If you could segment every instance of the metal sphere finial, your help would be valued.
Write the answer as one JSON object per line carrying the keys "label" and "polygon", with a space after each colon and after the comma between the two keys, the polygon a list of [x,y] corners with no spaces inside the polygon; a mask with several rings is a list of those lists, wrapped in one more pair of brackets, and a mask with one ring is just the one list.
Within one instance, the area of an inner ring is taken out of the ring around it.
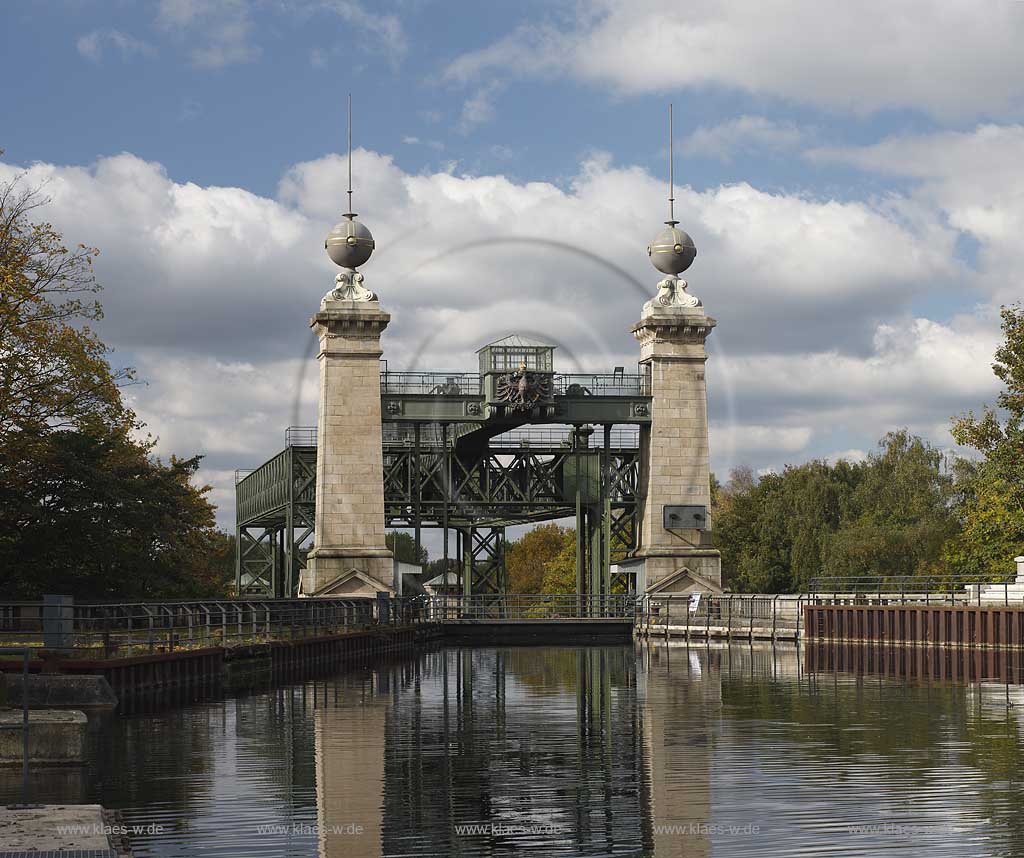
{"label": "metal sphere finial", "polygon": [[686,232],[673,225],[669,224],[666,229],[660,232],[647,248],[648,254],[654,267],[662,273],[673,275],[681,273],[689,268],[696,255],[696,248],[692,239]]}
{"label": "metal sphere finial", "polygon": [[374,239],[366,226],[356,220],[357,215],[352,209],[352,99],[349,93],[348,101],[348,211],[343,215],[343,219],[332,228],[325,239],[325,249],[333,262],[345,269],[336,275],[334,288],[327,293],[321,303],[322,308],[329,305],[331,301],[358,302],[378,301],[377,295],[363,286],[364,276],[355,269],[369,260],[375,247]]}
{"label": "metal sphere finial", "polygon": [[667,229],[660,232],[648,246],[647,251],[652,263],[657,270],[669,275],[676,275],[688,269],[697,254],[693,239],[684,231],[677,228],[678,221],[674,218],[674,208],[673,105],[669,103],[669,218],[666,222]]}
{"label": "metal sphere finial", "polygon": [[345,268],[354,269],[363,264],[369,259],[375,247],[375,243],[371,233],[365,225],[357,221],[355,213],[346,213],[343,220],[334,226],[327,235],[325,242],[325,249],[334,263]]}
{"label": "metal sphere finial", "polygon": [[343,215],[344,219],[332,228],[325,239],[325,248],[329,256],[335,264],[348,269],[354,269],[368,261],[375,247],[372,235],[366,226],[356,220],[357,216],[352,209],[352,99],[349,93],[348,100],[348,211]]}

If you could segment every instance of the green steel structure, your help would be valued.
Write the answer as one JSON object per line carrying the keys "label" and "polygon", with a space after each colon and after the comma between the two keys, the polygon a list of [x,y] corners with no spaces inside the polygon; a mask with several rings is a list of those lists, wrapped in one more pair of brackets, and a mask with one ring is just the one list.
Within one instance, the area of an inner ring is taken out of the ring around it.
{"label": "green steel structure", "polygon": [[[554,371],[552,346],[511,336],[479,350],[480,373],[390,372],[382,361],[381,378],[385,513],[386,527],[412,529],[418,547],[423,528],[442,528],[444,557],[458,560],[465,595],[506,592],[505,533],[508,526],[571,518],[577,521],[577,592],[595,595],[634,589],[627,573],[613,574],[613,564],[632,555],[637,546],[642,444],[650,429],[649,380],[642,375],[625,374],[621,367],[609,374],[559,374]],[[239,593],[282,597],[293,594],[314,536],[316,430],[308,428],[289,428],[284,449],[257,469],[236,479]]]}

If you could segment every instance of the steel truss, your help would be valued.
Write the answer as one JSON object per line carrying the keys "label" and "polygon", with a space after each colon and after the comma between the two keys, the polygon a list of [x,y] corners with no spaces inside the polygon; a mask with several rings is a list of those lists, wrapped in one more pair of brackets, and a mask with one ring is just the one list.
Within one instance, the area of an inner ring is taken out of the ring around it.
{"label": "steel truss", "polygon": [[236,580],[239,595],[256,594],[278,598],[292,596],[296,592],[300,570],[305,567],[305,555],[311,546],[314,531],[316,447],[290,445],[260,468],[236,480]]}

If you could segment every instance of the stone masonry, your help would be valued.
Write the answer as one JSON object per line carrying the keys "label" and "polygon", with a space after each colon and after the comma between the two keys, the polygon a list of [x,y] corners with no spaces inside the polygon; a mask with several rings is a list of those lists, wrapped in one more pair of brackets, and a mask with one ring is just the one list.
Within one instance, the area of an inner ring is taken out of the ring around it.
{"label": "stone masonry", "polygon": [[651,427],[642,429],[640,491],[644,498],[638,556],[644,560],[646,589],[686,590],[699,583],[685,574],[695,575],[718,588],[721,584],[720,553],[711,547],[710,534],[695,530],[666,530],[663,526],[663,506],[677,504],[706,506],[710,514],[710,480],[705,365],[707,359],[704,342],[716,323],[701,307],[659,306],[654,300],[645,306],[643,318],[631,330],[641,345],[641,369],[649,373],[652,397]]}
{"label": "stone masonry", "polygon": [[352,586],[380,590],[392,590],[393,559],[385,544],[382,437],[379,359],[381,355],[380,337],[391,318],[375,301],[338,300],[327,297],[310,324],[319,340],[320,390],[318,418],[315,531],[315,543],[300,585],[303,595],[343,593]]}

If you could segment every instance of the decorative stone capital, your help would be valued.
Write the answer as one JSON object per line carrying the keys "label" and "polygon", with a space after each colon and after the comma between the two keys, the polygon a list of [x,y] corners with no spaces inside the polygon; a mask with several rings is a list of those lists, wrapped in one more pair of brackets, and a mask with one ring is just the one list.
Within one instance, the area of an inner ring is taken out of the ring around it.
{"label": "decorative stone capital", "polygon": [[333,301],[310,319],[310,326],[320,342],[320,355],[339,355],[377,357],[381,356],[380,337],[390,320],[390,314],[382,310],[377,302]]}
{"label": "decorative stone capital", "polygon": [[633,335],[641,343],[641,360],[654,356],[703,357],[705,340],[717,323],[715,319],[705,315],[703,310],[694,311],[681,308],[662,308],[659,312],[644,315],[632,328]]}
{"label": "decorative stone capital", "polygon": [[643,310],[644,316],[657,312],[662,309],[670,309],[681,308],[687,310],[692,310],[703,306],[699,298],[687,292],[688,284],[684,279],[670,275],[657,283],[658,292],[656,296],[645,304]]}
{"label": "decorative stone capital", "polygon": [[361,273],[352,269],[346,269],[336,275],[334,288],[325,295],[321,302],[321,310],[328,309],[331,304],[338,302],[354,302],[358,303],[371,302],[377,302],[378,296],[363,286],[364,277]]}

